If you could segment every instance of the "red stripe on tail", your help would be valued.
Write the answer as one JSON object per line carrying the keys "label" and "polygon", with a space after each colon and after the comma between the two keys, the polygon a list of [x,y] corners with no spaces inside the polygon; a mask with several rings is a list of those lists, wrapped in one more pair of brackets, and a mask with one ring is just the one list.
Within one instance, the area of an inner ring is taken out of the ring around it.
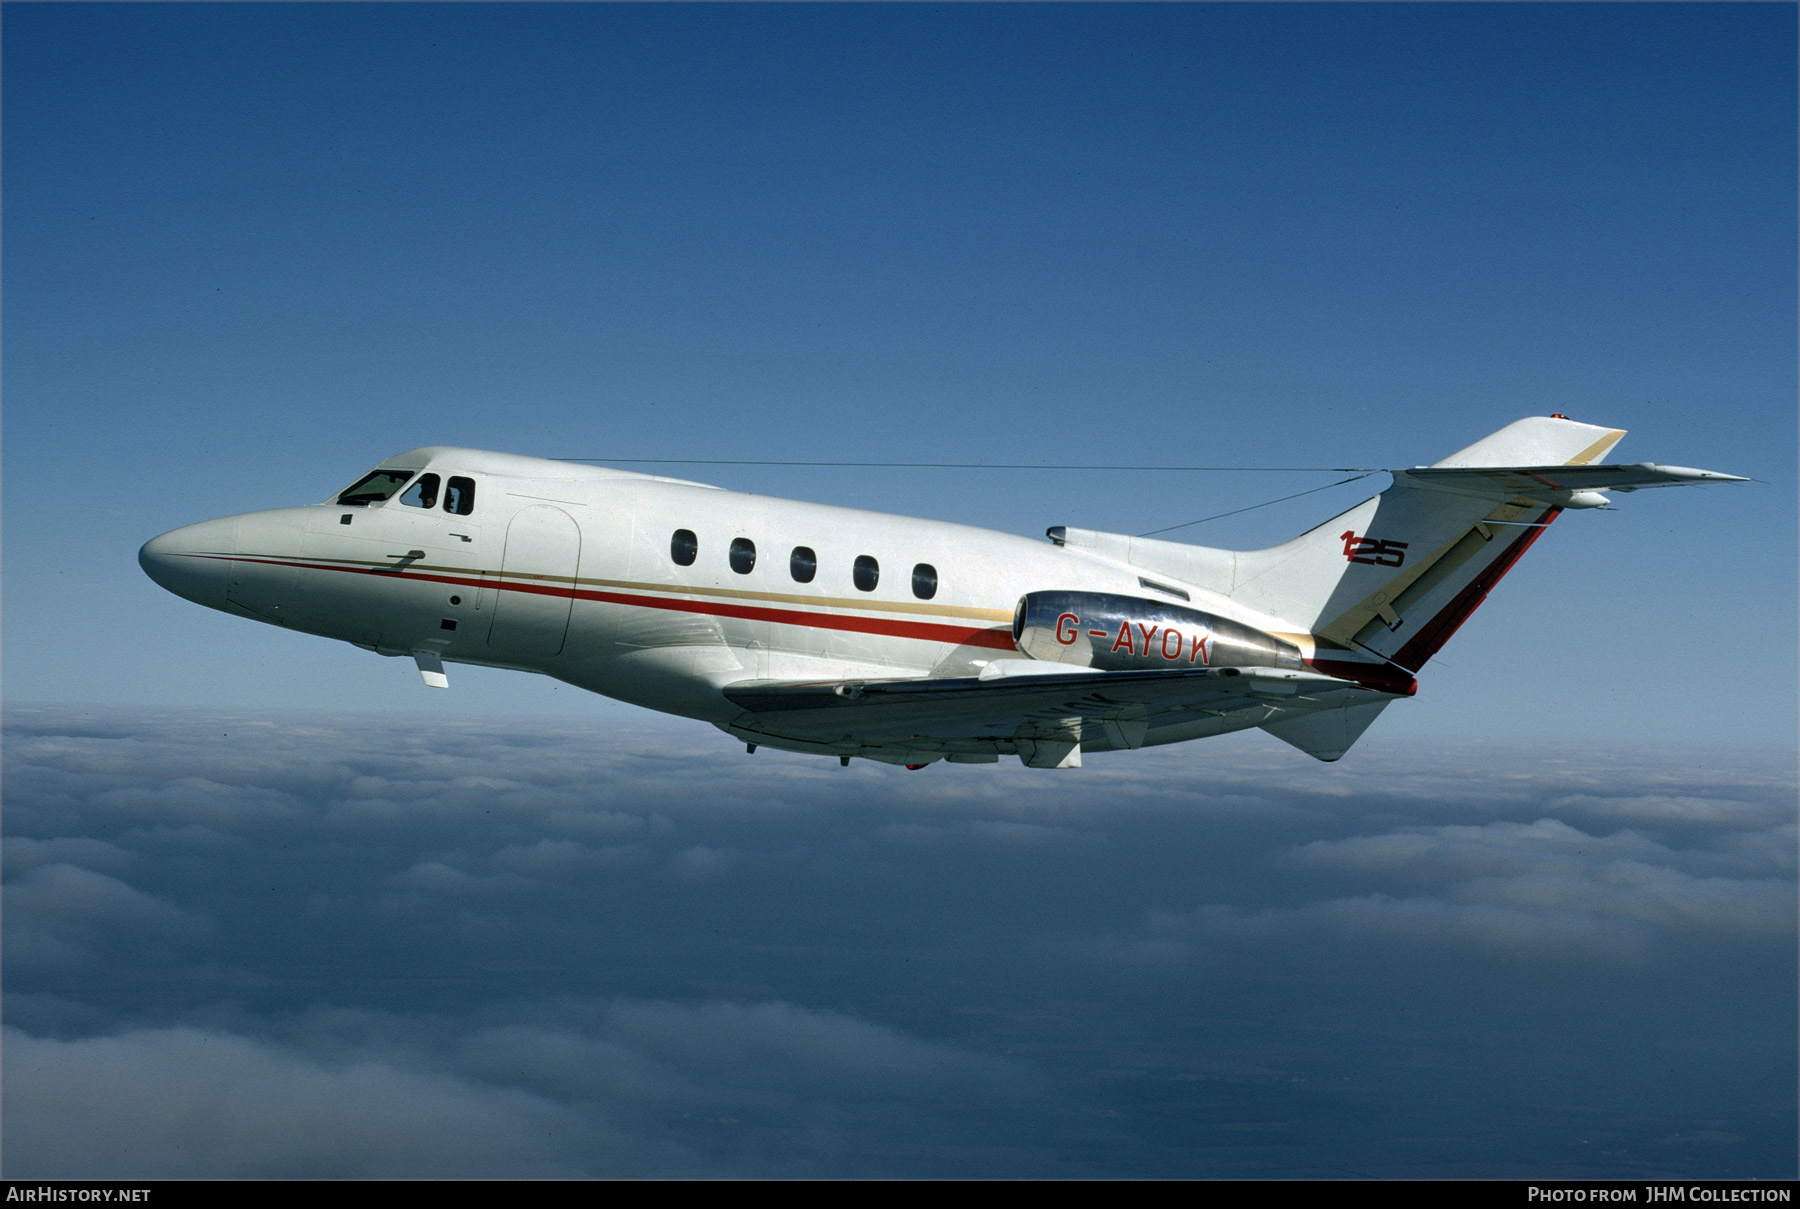
{"label": "red stripe on tail", "polygon": [[1542,518],[1537,527],[1530,528],[1460,592],[1435,616],[1420,629],[1392,658],[1393,662],[1415,673],[1448,642],[1466,620],[1484,601],[1490,592],[1547,527],[1561,513],[1561,508],[1551,508]]}

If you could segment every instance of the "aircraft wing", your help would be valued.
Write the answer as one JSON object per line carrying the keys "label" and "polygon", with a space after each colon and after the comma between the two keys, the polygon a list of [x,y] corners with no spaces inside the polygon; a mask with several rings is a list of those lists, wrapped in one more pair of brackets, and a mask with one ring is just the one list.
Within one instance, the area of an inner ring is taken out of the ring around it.
{"label": "aircraft wing", "polygon": [[1002,750],[1015,752],[1034,767],[1079,764],[1079,747],[1111,749],[1141,747],[1151,726],[1245,713],[1244,725],[1256,725],[1286,713],[1389,698],[1353,683],[1314,672],[1264,668],[1210,668],[1108,672],[1048,670],[1057,666],[1025,660],[1002,660],[990,665],[979,677],[788,682],[742,681],[723,687],[725,697],[746,711],[730,729],[735,733],[825,746],[837,751],[883,758],[877,749],[920,755],[987,755]]}

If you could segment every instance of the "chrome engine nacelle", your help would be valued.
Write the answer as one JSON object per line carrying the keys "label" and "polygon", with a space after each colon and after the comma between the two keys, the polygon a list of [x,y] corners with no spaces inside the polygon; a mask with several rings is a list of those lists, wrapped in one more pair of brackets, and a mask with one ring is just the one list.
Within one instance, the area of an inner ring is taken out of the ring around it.
{"label": "chrome engine nacelle", "polygon": [[1305,670],[1299,648],[1268,633],[1204,612],[1143,598],[1090,592],[1048,591],[1029,593],[1018,602],[1013,619],[1013,638],[1019,650],[1032,659],[1109,671],[1217,667],[1265,667]]}

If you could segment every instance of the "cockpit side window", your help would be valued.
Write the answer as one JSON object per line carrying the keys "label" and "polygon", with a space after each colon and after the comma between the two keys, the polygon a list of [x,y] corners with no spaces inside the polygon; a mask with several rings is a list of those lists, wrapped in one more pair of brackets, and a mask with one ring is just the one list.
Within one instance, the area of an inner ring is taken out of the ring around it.
{"label": "cockpit side window", "polygon": [[428,473],[423,475],[400,496],[400,503],[414,507],[428,509],[435,507],[440,483],[439,475]]}
{"label": "cockpit side window", "polygon": [[378,469],[365,476],[338,496],[336,502],[340,505],[366,505],[385,501],[410,480],[416,472],[403,470],[382,470]]}
{"label": "cockpit side window", "polygon": [[449,478],[444,501],[444,510],[457,515],[468,515],[473,512],[475,497],[475,484],[471,478],[463,476],[453,476]]}

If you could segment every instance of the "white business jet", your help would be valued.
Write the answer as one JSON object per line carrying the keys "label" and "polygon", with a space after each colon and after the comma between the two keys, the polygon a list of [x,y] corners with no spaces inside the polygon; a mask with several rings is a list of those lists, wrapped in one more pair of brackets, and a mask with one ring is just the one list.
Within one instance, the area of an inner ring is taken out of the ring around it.
{"label": "white business jet", "polygon": [[446,662],[533,671],[630,703],[711,722],[748,745],[908,765],[993,762],[1009,754],[1036,768],[1079,767],[1084,752],[1136,749],[1257,727],[1323,761],[1339,759],[1390,702],[1415,693],[1415,677],[1561,510],[1605,506],[1603,491],[1746,480],[1677,466],[1596,464],[1625,433],[1553,416],[1523,419],[1431,466],[1393,471],[1389,489],[1279,547],[1238,552],[1066,527],[1050,528],[1047,542],[971,527],[756,496],[629,471],[459,448],[425,447],[390,458],[328,502],[206,521],[158,536],[141,548],[140,563],[153,581],[184,598],[225,612],[413,659],[428,686],[446,687]]}

